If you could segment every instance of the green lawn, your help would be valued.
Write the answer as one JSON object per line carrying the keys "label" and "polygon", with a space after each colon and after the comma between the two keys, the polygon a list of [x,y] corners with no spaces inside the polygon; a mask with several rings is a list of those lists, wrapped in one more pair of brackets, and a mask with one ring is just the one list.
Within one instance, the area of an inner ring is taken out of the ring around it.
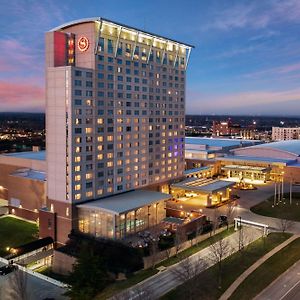
{"label": "green lawn", "polygon": [[252,299],[258,294],[280,275],[300,259],[300,238],[298,238],[284,248],[280,251],[271,257],[251,274],[244,281],[233,294],[230,299],[234,300],[237,299],[241,300]]}
{"label": "green lawn", "polygon": [[290,197],[289,193],[285,193],[283,199],[284,197],[284,200],[273,207],[272,208],[274,200],[273,196],[262,202],[256,205],[251,208],[251,211],[257,214],[282,219],[284,219],[296,221],[300,221],[300,193],[293,193],[292,201],[292,205],[290,202],[289,197]]}
{"label": "green lawn", "polygon": [[37,239],[38,228],[35,224],[11,217],[4,217],[0,219],[0,256],[4,256],[9,254],[6,249],[8,247],[13,248],[29,242],[33,241]]}
{"label": "green lawn", "polygon": [[218,287],[217,276],[217,266],[213,266],[200,274],[190,282],[185,283],[170,292],[161,298],[165,300],[178,299],[189,299],[187,296],[187,291],[188,287],[192,287],[193,291],[188,291],[193,294],[190,299],[218,299],[233,282],[247,269],[260,258],[274,248],[290,237],[292,235],[285,233],[272,233],[266,238],[261,238],[255,241],[245,248],[242,254],[238,252],[225,259],[223,263],[223,276],[221,288]]}
{"label": "green lawn", "polygon": [[[155,275],[158,271],[157,269],[153,269],[149,269],[143,270],[137,272],[128,278],[127,280],[116,282],[110,285],[103,291],[98,295],[96,299],[106,299],[117,293],[138,283],[146,279],[151,276]],[[197,244],[183,251],[176,257],[172,257],[158,264],[156,267],[162,266],[169,266],[176,263],[185,258],[209,246],[213,238],[215,242],[233,233],[235,228],[231,227],[227,230],[225,230],[205,240],[204,240]]]}

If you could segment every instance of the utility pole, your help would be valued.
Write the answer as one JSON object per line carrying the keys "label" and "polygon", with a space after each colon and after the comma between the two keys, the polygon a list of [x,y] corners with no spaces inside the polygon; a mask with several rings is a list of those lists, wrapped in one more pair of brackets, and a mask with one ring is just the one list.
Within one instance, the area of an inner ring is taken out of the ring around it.
{"label": "utility pole", "polygon": [[292,178],[290,178],[290,205],[292,205]]}
{"label": "utility pole", "polygon": [[276,178],[275,181],[274,185],[275,189],[273,202],[273,206],[275,207],[276,202],[276,198],[277,194],[276,196],[277,188],[276,190],[277,185]]}

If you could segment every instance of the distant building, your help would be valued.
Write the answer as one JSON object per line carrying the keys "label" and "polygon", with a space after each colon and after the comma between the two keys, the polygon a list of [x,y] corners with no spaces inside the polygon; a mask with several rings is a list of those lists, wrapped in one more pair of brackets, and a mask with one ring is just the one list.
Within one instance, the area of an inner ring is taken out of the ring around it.
{"label": "distant building", "polygon": [[240,135],[241,127],[239,124],[233,124],[229,118],[228,121],[213,121],[213,136],[233,136]]}
{"label": "distant building", "polygon": [[272,140],[276,141],[285,140],[291,140],[300,139],[300,127],[289,128],[285,127],[272,127]]}

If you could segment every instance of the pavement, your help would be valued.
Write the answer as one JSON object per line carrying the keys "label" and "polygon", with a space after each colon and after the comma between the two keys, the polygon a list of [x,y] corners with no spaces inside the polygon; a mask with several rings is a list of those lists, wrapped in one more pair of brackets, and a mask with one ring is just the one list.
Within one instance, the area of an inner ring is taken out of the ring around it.
{"label": "pavement", "polygon": [[[29,274],[27,274],[27,290],[26,288],[27,298],[25,299],[36,300],[42,300],[46,298],[52,298],[56,300],[64,300],[68,298],[62,295],[66,292],[66,290],[55,285],[49,282],[36,277]],[[14,300],[16,299],[11,288],[12,283],[14,280],[14,272],[4,276],[0,276],[0,300]]]}
{"label": "pavement", "polygon": [[293,241],[298,238],[299,238],[299,235],[293,235],[293,236],[273,249],[258,260],[239,276],[229,287],[223,294],[220,298],[219,300],[227,300],[234,292],[243,281],[254,271],[267,260],[276,253],[285,247]]}
{"label": "pavement", "polygon": [[[182,264],[188,260],[189,264],[194,266],[198,264],[199,266],[195,274],[198,274],[214,264],[213,260],[211,258],[212,256],[210,246],[194,254],[188,258],[181,261],[181,262],[168,267],[164,270],[134,286],[120,293],[111,299],[126,299],[130,300],[140,298],[141,294],[140,290],[146,292],[150,295],[150,299],[157,299],[178,286],[183,283],[183,278],[179,278],[178,273],[182,272]],[[236,232],[222,240],[229,245],[228,250],[225,254],[224,258],[239,250],[239,232]],[[244,246],[259,238],[262,234],[260,230],[248,227],[244,229]],[[204,262],[200,266],[199,261]]]}
{"label": "pavement", "polygon": [[265,289],[257,296],[253,299],[256,300],[299,300],[300,298],[300,261],[296,263],[274,281]]}

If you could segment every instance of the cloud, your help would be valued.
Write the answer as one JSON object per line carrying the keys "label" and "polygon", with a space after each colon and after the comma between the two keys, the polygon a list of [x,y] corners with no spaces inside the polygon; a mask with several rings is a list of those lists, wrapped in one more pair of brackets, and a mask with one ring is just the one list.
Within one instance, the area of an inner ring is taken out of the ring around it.
{"label": "cloud", "polygon": [[283,22],[296,23],[300,23],[300,0],[274,0],[270,1],[252,2],[245,4],[230,5],[230,7],[217,11],[214,16],[211,22],[204,26],[205,29],[215,29],[225,31],[236,29],[249,28],[260,29],[265,28],[271,24]]}
{"label": "cloud", "polygon": [[262,112],[270,114],[276,113],[276,111],[281,112],[281,114],[297,114],[300,110],[300,89],[292,89],[294,90],[272,91],[251,91],[239,93],[234,93],[221,95],[217,94],[208,94],[204,95],[200,93],[199,95],[195,92],[189,93],[187,100],[187,112],[190,113],[192,112],[196,114],[206,113],[229,114],[235,113],[244,114],[250,114]]}
{"label": "cloud", "polygon": [[294,74],[300,72],[300,62],[298,63],[297,61],[297,63],[285,65],[277,67],[271,68],[250,73],[242,75],[246,78],[250,78],[255,79],[268,76],[274,76],[283,75],[285,76],[291,73],[294,76],[298,74]]}
{"label": "cloud", "polygon": [[0,111],[26,111],[30,112],[37,111],[43,111],[45,104],[45,95],[44,88],[28,80],[23,82],[11,82],[0,80]]}

